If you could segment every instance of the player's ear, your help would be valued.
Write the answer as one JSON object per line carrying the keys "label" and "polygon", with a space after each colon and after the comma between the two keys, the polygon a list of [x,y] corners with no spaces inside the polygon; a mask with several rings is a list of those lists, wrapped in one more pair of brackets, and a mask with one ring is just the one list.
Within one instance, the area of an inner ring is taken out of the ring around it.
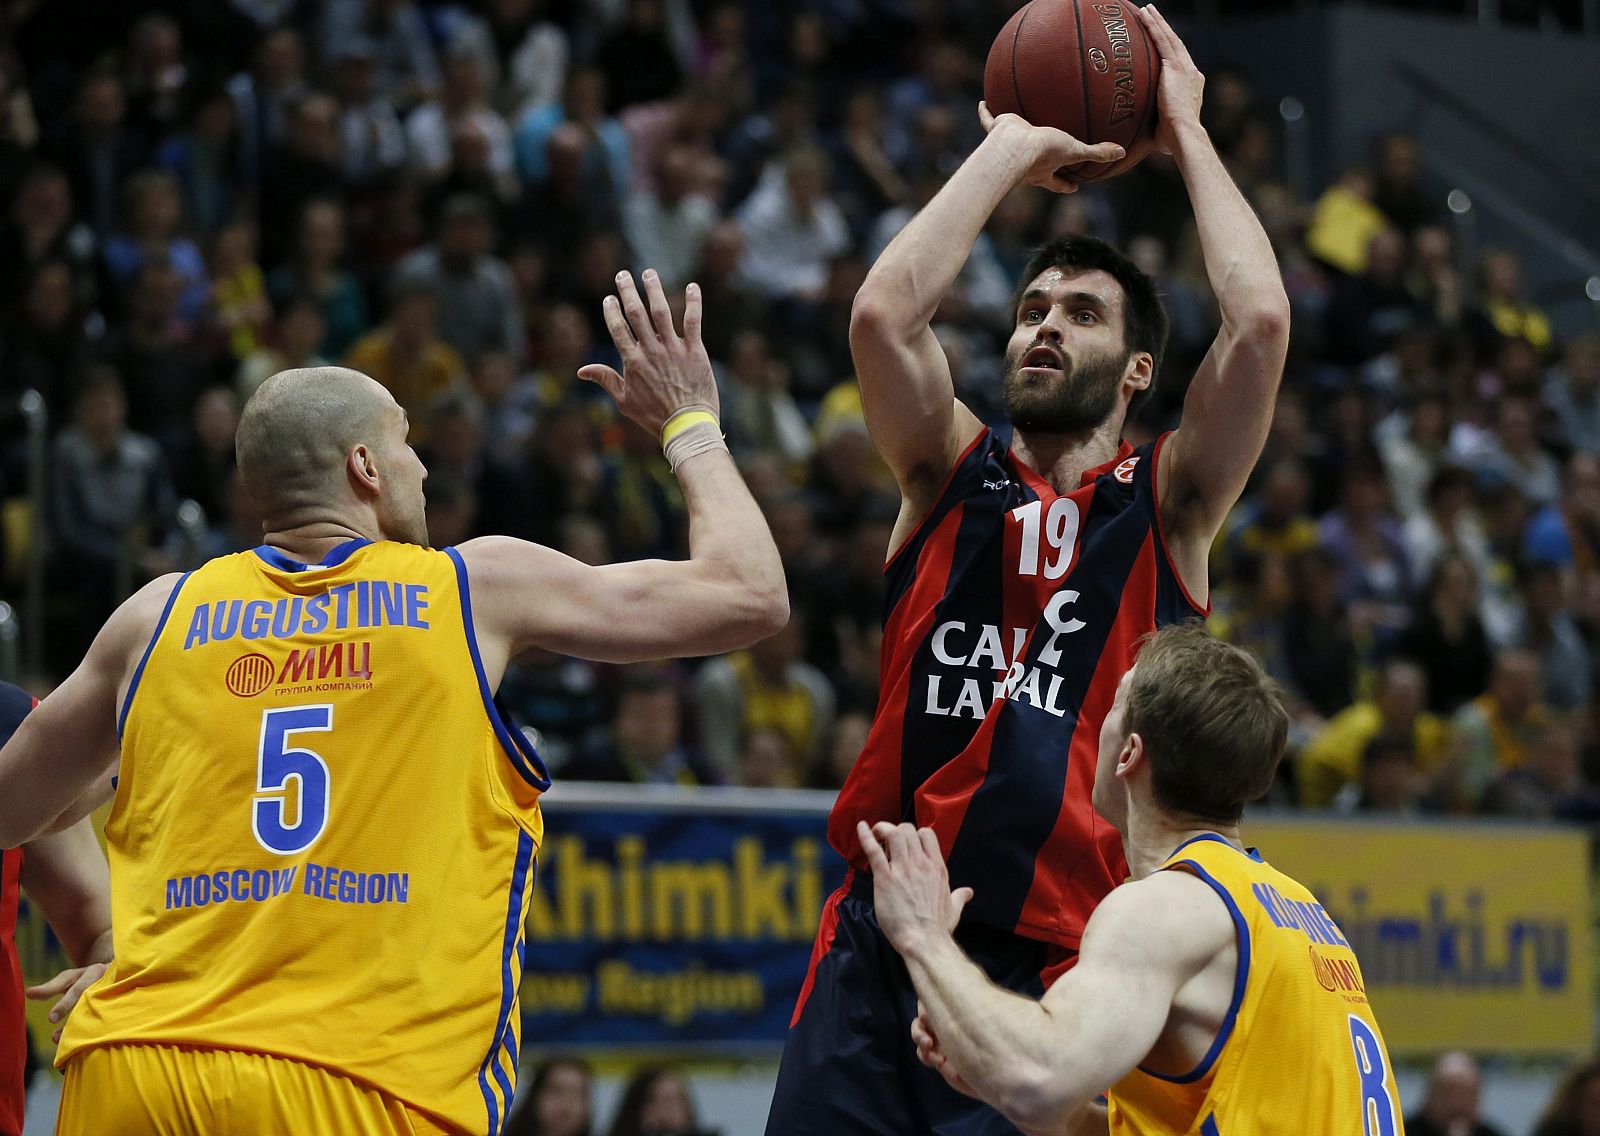
{"label": "player's ear", "polygon": [[349,452],[346,463],[347,473],[359,490],[376,494],[379,486],[379,474],[374,453],[364,444],[356,444]]}
{"label": "player's ear", "polygon": [[1126,738],[1119,756],[1115,772],[1118,777],[1126,778],[1138,769],[1146,758],[1142,737],[1137,733],[1132,733]]}
{"label": "player's ear", "polygon": [[1148,389],[1153,381],[1154,369],[1154,363],[1153,356],[1148,352],[1139,351],[1133,352],[1130,359],[1131,367],[1127,380],[1133,389],[1142,391]]}

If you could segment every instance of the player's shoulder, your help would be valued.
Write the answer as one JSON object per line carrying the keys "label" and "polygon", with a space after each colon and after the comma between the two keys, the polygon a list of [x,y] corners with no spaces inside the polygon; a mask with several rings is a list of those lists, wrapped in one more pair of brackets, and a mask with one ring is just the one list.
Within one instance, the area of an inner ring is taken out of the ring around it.
{"label": "player's shoulder", "polygon": [[1233,941],[1236,932],[1227,899],[1210,884],[1188,871],[1164,870],[1114,888],[1095,910],[1085,931],[1082,947],[1085,958],[1094,953],[1126,958],[1156,954],[1205,958]]}

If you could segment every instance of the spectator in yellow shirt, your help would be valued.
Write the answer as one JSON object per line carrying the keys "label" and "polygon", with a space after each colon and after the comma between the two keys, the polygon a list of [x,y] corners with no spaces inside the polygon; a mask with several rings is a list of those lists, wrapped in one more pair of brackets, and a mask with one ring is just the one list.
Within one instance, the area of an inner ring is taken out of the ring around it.
{"label": "spectator in yellow shirt", "polygon": [[1382,669],[1374,696],[1357,702],[1332,717],[1300,754],[1297,767],[1298,793],[1304,807],[1328,808],[1343,787],[1360,779],[1363,756],[1369,743],[1381,734],[1412,739],[1418,771],[1427,778],[1444,769],[1449,743],[1449,727],[1443,720],[1424,711],[1427,693],[1426,678],[1420,667],[1407,660],[1393,660]]}
{"label": "spectator in yellow shirt", "polygon": [[1318,260],[1348,275],[1358,276],[1366,270],[1369,244],[1374,236],[1390,227],[1388,220],[1373,203],[1374,184],[1370,172],[1360,167],[1352,167],[1343,173],[1338,182],[1325,191],[1315,204],[1306,239],[1307,248]]}
{"label": "spectator in yellow shirt", "polygon": [[466,384],[466,366],[461,356],[439,338],[437,328],[437,302],[430,289],[421,283],[410,283],[397,290],[387,322],[355,343],[345,361],[348,366],[367,374],[385,386],[411,418],[410,443],[426,442],[427,411],[439,396]]}
{"label": "spectator in yellow shirt", "polygon": [[1496,658],[1487,692],[1461,707],[1452,720],[1455,735],[1454,754],[1460,803],[1475,804],[1499,775],[1524,767],[1548,722],[1550,714],[1540,698],[1541,674],[1539,657],[1530,651],[1514,649],[1502,651]]}

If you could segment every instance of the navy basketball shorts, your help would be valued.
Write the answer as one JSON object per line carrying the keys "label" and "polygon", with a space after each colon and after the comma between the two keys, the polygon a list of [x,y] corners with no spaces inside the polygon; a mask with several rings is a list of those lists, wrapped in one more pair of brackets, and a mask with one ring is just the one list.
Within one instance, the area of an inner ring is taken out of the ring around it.
{"label": "navy basketball shorts", "polygon": [[[1015,1136],[1019,1131],[994,1109],[951,1088],[939,1073],[919,1063],[909,1030],[917,1012],[917,995],[905,965],[879,927],[873,907],[871,875],[853,872],[825,906],[810,966],[787,1037],[766,1130],[767,1136],[913,1136]],[[992,928],[963,924],[956,932],[957,943],[998,985],[1029,997],[1040,997],[1048,984],[1076,960],[1073,951]]]}

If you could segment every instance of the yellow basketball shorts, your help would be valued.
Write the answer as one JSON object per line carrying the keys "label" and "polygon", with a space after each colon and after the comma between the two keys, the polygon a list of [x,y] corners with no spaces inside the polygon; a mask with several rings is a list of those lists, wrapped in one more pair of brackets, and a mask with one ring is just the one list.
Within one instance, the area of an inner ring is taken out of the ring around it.
{"label": "yellow basketball shorts", "polygon": [[316,1134],[352,1136],[446,1136],[451,1130],[378,1090],[319,1067],[277,1057],[236,1051],[144,1044],[116,1044],[84,1050],[67,1063],[56,1136],[309,1136]]}

